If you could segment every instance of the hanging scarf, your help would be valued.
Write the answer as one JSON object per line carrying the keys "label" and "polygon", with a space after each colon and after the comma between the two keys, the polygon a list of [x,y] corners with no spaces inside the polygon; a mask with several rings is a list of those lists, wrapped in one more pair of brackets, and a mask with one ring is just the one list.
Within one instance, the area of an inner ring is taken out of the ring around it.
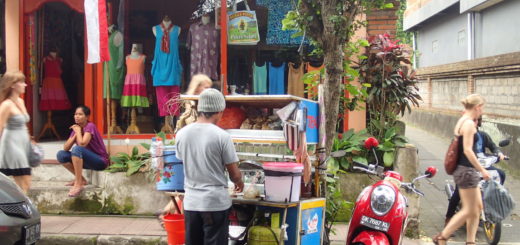
{"label": "hanging scarf", "polygon": [[161,45],[161,51],[163,51],[165,53],[169,53],[170,51],[170,44],[169,46],[170,40],[170,32],[172,29],[173,28],[173,24],[172,24],[167,28],[164,26],[164,22],[161,22],[161,27],[163,31],[163,35]]}

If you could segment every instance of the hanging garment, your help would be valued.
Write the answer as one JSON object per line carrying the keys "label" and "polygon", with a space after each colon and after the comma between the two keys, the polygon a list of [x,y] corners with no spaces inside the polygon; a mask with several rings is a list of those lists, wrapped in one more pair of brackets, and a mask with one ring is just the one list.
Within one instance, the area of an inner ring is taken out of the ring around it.
{"label": "hanging garment", "polygon": [[[318,92],[318,86],[315,86],[311,84],[307,84],[306,86],[307,90],[307,98],[310,99],[316,98],[317,100]],[[307,63],[306,62],[307,72],[317,71],[318,73],[319,74],[315,75],[315,77],[314,81],[319,82],[321,79],[321,73],[320,75],[319,72],[324,68],[324,64],[319,67],[314,67],[309,64],[311,63]]]}
{"label": "hanging garment", "polygon": [[[270,0],[257,0],[256,4],[266,7],[268,10],[268,23],[267,30],[266,43],[269,45],[275,44],[280,45],[297,45],[301,44],[302,37],[297,37],[295,38],[291,36],[297,31],[282,30],[282,21],[285,17],[288,12],[296,9],[294,4],[290,1]],[[308,41],[304,42],[308,44]]]}
{"label": "hanging garment", "polygon": [[271,62],[268,63],[269,69],[269,94],[273,95],[278,94],[285,94],[285,63],[282,63],[282,65],[277,67],[273,66]]}
{"label": "hanging garment", "polygon": [[113,31],[109,38],[109,46],[110,58],[111,58],[108,62],[108,67],[109,71],[104,70],[104,73],[108,72],[108,76],[104,75],[104,98],[106,98],[106,91],[107,77],[110,81],[110,99],[114,99],[118,100],[121,99],[122,92],[124,83],[125,70],[124,63],[124,57],[123,53],[124,49],[123,40],[117,47],[114,42],[114,38],[118,35],[122,35],[122,33],[116,30],[117,31]]}
{"label": "hanging garment", "polygon": [[157,105],[160,117],[173,115],[178,117],[180,108],[179,109],[180,90],[180,86],[155,86],[157,101]]}
{"label": "hanging garment", "polygon": [[296,64],[292,63],[289,63],[288,66],[289,67],[288,72],[288,94],[294,95],[295,96],[304,97],[304,89],[303,74],[304,76],[303,64],[300,64],[298,68],[294,68]]}
{"label": "hanging garment", "polygon": [[41,89],[41,98],[39,108],[42,111],[67,110],[71,108],[72,106],[69,100],[62,81],[61,76],[62,73],[61,66],[62,61],[61,58],[55,58],[51,56],[44,57],[44,77]]}
{"label": "hanging garment", "polygon": [[145,55],[141,55],[135,59],[130,56],[127,56],[126,61],[127,70],[127,74],[125,78],[125,82],[123,90],[123,94],[121,100],[121,107],[149,107],[149,101],[147,96],[146,83],[144,75],[145,63]]}
{"label": "hanging garment", "polygon": [[187,42],[187,46],[189,47],[191,52],[190,57],[190,73],[191,77],[200,73],[207,75],[213,80],[219,80],[218,73],[218,54],[219,48],[218,46],[219,34],[214,25],[209,23],[205,25],[200,21],[191,25],[189,31]]}
{"label": "hanging garment", "polygon": [[[160,24],[153,28],[155,28],[156,37],[154,59],[152,62],[152,67],[151,72],[153,79],[153,86],[179,86],[181,83],[182,68],[179,57],[178,39],[179,31],[179,27],[173,25],[169,27],[172,31],[166,31],[169,33],[168,38],[164,38],[169,41],[168,45],[163,44],[164,31]],[[164,52],[162,48],[167,49],[168,53]]]}
{"label": "hanging garment", "polygon": [[255,62],[253,65],[253,93],[257,95],[262,95],[267,94],[267,66],[265,63],[264,66],[256,66]]}

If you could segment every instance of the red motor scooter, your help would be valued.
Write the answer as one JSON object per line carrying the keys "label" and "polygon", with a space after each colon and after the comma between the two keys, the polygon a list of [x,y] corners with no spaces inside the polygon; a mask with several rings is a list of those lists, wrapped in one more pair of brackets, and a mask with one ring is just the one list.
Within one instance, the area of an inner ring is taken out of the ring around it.
{"label": "red motor scooter", "polygon": [[404,189],[408,192],[424,196],[424,194],[416,188],[414,183],[420,179],[433,177],[438,170],[434,167],[430,167],[425,171],[424,175],[418,176],[409,183],[402,182],[403,178],[398,172],[392,171],[388,171],[384,172],[384,168],[378,165],[377,156],[374,149],[377,144],[377,140],[369,138],[365,143],[365,147],[373,152],[376,159],[376,164],[371,164],[367,165],[360,163],[354,163],[354,169],[383,178],[374,184],[365,188],[359,195],[356,201],[354,210],[350,221],[347,235],[346,244],[385,245],[396,245],[401,244],[404,233],[407,223],[408,215],[407,206],[408,206],[406,197],[400,192],[400,188]]}

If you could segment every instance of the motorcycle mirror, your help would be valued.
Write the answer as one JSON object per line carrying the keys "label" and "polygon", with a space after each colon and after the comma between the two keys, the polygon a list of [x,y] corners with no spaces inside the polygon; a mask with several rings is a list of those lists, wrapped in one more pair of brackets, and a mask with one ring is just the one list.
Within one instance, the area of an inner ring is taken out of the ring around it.
{"label": "motorcycle mirror", "polygon": [[425,172],[425,175],[428,175],[428,178],[431,178],[435,176],[437,172],[437,168],[436,168],[432,166],[430,166],[430,168],[429,166]]}
{"label": "motorcycle mirror", "polygon": [[509,139],[503,139],[505,140],[501,140],[499,143],[499,146],[502,147],[504,147],[510,144],[511,142],[511,140]]}
{"label": "motorcycle mirror", "polygon": [[371,149],[376,147],[380,144],[379,143],[377,139],[373,137],[370,137],[366,139],[364,143],[364,147],[368,150],[372,150]]}

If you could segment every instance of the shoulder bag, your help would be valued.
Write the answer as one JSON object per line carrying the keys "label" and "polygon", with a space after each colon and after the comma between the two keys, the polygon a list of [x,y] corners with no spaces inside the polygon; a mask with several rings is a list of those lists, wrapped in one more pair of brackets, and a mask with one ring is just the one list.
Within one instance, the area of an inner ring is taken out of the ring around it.
{"label": "shoulder bag", "polygon": [[455,170],[457,166],[457,162],[459,157],[459,147],[461,136],[454,136],[451,143],[448,148],[448,150],[445,157],[444,165],[446,172],[448,175],[452,175]]}

